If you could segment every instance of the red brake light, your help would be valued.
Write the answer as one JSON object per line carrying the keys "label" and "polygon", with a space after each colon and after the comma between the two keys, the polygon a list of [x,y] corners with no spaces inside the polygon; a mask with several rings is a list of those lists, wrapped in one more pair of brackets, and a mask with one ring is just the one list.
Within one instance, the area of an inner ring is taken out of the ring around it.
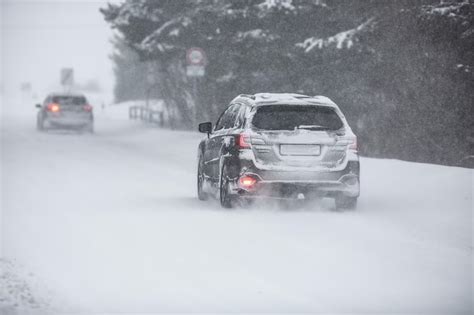
{"label": "red brake light", "polygon": [[91,105],[87,104],[85,105],[84,106],[84,110],[88,112],[90,112],[94,109],[93,108]]}
{"label": "red brake light", "polygon": [[237,148],[242,149],[249,149],[251,146],[250,141],[250,137],[247,135],[243,134],[239,134],[236,139],[236,144]]}
{"label": "red brake light", "polygon": [[60,107],[59,104],[53,103],[51,103],[47,105],[47,110],[53,112],[58,112],[60,111]]}
{"label": "red brake light", "polygon": [[246,188],[250,188],[254,186],[257,182],[257,179],[253,177],[247,175],[245,176],[244,176],[239,179],[239,183],[241,187]]}

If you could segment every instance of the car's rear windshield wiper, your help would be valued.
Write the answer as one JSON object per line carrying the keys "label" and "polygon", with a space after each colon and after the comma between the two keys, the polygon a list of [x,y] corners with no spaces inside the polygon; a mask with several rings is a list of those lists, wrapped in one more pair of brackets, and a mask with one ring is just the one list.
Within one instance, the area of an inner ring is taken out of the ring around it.
{"label": "car's rear windshield wiper", "polygon": [[295,129],[316,130],[330,130],[332,129],[326,126],[318,125],[298,125],[300,126],[296,126]]}

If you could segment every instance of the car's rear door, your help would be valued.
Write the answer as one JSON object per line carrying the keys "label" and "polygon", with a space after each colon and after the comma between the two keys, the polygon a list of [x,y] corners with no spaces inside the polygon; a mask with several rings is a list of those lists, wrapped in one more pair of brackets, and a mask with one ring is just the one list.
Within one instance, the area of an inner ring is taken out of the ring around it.
{"label": "car's rear door", "polygon": [[213,131],[210,136],[204,157],[206,174],[207,174],[215,181],[219,180],[220,168],[219,170],[222,149],[225,144],[225,139],[231,134],[234,127],[238,112],[239,106],[235,104],[229,106],[223,113],[218,120]]}

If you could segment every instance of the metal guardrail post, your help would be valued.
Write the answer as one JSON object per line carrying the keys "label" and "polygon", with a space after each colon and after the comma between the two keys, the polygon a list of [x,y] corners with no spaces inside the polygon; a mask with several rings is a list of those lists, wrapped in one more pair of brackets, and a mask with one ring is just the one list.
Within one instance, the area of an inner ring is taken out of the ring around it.
{"label": "metal guardrail post", "polygon": [[129,119],[136,119],[136,107],[134,106],[130,106],[129,109]]}

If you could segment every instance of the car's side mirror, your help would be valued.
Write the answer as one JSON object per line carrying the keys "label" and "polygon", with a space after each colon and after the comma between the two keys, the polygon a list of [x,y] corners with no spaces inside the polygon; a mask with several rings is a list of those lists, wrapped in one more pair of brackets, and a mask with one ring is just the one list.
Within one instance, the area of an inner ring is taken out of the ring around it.
{"label": "car's side mirror", "polygon": [[35,107],[37,108],[41,108],[42,107],[41,104],[36,104]]}
{"label": "car's side mirror", "polygon": [[199,123],[199,132],[203,133],[207,133],[209,135],[212,131],[212,123],[210,122]]}

